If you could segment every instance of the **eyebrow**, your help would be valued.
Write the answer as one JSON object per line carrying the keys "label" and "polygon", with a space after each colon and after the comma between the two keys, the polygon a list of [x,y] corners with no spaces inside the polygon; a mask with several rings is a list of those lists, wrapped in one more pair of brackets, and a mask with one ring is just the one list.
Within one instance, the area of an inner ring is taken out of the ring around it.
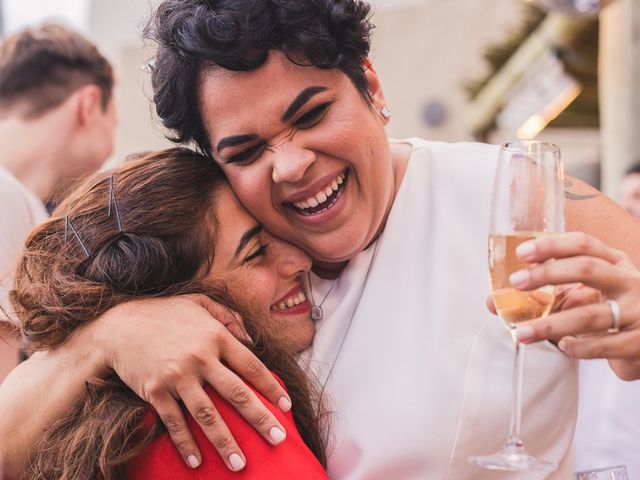
{"label": "eyebrow", "polygon": [[[287,109],[281,118],[281,122],[285,123],[291,119],[299,109],[303,107],[311,98],[317,94],[328,90],[328,88],[320,85],[309,87],[300,92]],[[224,149],[254,141],[259,139],[258,135],[254,134],[243,134],[241,135],[230,136],[224,138],[218,142],[216,149],[219,152]]]}
{"label": "eyebrow", "polygon": [[258,139],[258,136],[255,134],[245,134],[243,135],[239,135],[226,137],[221,140],[217,145],[217,149],[218,153],[222,149],[239,145],[253,141]]}
{"label": "eyebrow", "polygon": [[290,105],[285,112],[281,118],[281,121],[284,123],[290,120],[296,112],[314,96],[317,94],[328,90],[327,87],[321,86],[313,86],[307,88],[300,93],[298,95]]}
{"label": "eyebrow", "polygon": [[258,234],[263,230],[263,225],[257,225],[246,231],[242,236],[239,242],[236,250],[233,256],[233,259],[237,259],[237,258],[240,253],[251,239]]}

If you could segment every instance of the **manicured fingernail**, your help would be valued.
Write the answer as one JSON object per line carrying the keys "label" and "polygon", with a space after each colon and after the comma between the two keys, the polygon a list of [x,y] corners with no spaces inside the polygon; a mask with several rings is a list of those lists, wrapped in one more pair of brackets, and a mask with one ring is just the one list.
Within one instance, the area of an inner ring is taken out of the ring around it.
{"label": "manicured fingernail", "polygon": [[273,443],[274,444],[278,444],[282,442],[286,437],[286,435],[284,431],[277,427],[272,427],[270,431],[269,432],[269,436]]}
{"label": "manicured fingernail", "polygon": [[189,455],[187,459],[188,463],[190,466],[190,467],[195,469],[196,468],[201,464],[195,455]]}
{"label": "manicured fingernail", "polygon": [[283,412],[287,412],[291,409],[292,405],[291,401],[287,398],[285,397],[281,397],[278,402],[278,406],[281,411]]}
{"label": "manicured fingernail", "polygon": [[246,464],[245,462],[239,454],[235,453],[234,453],[230,455],[228,459],[233,471],[238,471],[244,468]]}
{"label": "manicured fingernail", "polygon": [[525,269],[512,273],[509,277],[510,284],[515,287],[521,287],[526,286],[530,278],[530,274],[528,270]]}
{"label": "manicured fingernail", "polygon": [[535,334],[534,329],[530,326],[521,326],[516,328],[515,334],[518,341],[525,344],[531,342],[535,338]]}
{"label": "manicured fingernail", "polygon": [[516,249],[516,254],[522,258],[526,258],[532,255],[536,252],[536,245],[534,241],[527,241],[519,245]]}
{"label": "manicured fingernail", "polygon": [[566,341],[563,339],[561,339],[558,344],[558,348],[565,353],[566,353]]}

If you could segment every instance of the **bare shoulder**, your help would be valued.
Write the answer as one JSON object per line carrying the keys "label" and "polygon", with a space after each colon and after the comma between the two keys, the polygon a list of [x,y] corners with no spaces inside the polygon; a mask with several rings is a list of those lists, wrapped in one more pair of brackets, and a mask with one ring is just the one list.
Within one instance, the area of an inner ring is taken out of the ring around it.
{"label": "bare shoulder", "polygon": [[625,251],[631,258],[635,264],[640,266],[640,221],[632,216],[613,200],[588,184],[572,177],[567,177],[565,185],[566,213],[567,230],[572,231],[577,230],[593,235],[613,247]]}

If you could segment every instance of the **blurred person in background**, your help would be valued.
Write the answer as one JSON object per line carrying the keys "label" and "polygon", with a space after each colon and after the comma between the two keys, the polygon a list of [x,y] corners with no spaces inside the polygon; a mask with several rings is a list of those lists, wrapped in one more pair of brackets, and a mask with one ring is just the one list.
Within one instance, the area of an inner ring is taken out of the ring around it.
{"label": "blurred person in background", "polygon": [[622,205],[635,217],[640,219],[640,160],[638,162],[632,165],[627,171],[622,181],[621,191],[622,195]]}
{"label": "blurred person in background", "polygon": [[[114,81],[112,66],[92,43],[79,34],[60,25],[45,24],[38,27],[26,29],[4,39],[0,45],[0,306],[7,312],[6,294],[8,287],[5,283],[27,233],[32,227],[47,218],[44,202],[60,200],[79,178],[97,169],[112,154],[116,116],[112,92]],[[11,326],[3,314],[0,324],[0,382],[18,361],[18,352]]]}

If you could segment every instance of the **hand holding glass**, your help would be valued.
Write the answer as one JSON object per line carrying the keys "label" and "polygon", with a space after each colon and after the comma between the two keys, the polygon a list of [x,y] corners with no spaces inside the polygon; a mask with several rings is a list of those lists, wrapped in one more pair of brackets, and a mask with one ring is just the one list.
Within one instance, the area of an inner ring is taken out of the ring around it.
{"label": "hand holding glass", "polygon": [[[559,149],[551,144],[525,140],[506,143],[501,147],[495,175],[491,208],[489,244],[489,264],[493,300],[499,316],[512,331],[518,323],[547,315],[552,307],[555,295],[554,286],[545,286],[533,291],[523,292],[510,287],[509,275],[528,266],[518,260],[515,251],[519,244],[542,235],[564,232],[564,178]],[[512,394],[512,410],[508,438],[500,451],[492,455],[470,457],[469,462],[491,469],[517,471],[556,470],[557,464],[536,459],[525,450],[520,434],[523,357],[523,346],[516,341],[514,335],[515,351]]]}

